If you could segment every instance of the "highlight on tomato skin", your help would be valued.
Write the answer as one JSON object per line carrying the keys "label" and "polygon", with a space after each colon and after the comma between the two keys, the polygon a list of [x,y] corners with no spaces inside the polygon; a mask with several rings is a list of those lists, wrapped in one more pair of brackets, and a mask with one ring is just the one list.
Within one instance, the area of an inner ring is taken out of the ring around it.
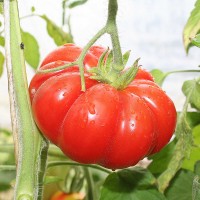
{"label": "highlight on tomato skin", "polygon": [[[154,81],[150,73],[140,67],[134,80],[123,90],[119,90],[107,84],[90,79],[90,74],[85,71],[86,92],[82,92],[79,70],[77,66],[67,69],[47,74],[36,74],[33,78],[30,85],[29,90],[32,101],[33,114],[37,125],[46,138],[56,145],[71,159],[81,163],[90,164],[98,164],[111,169],[118,169],[128,167],[134,165],[146,156],[159,152],[170,140],[174,132],[176,124],[176,110],[174,104],[166,94]],[[77,48],[72,44],[59,48],[49,54],[51,58],[47,64],[46,58],[42,69],[48,69],[53,68],[77,58],[81,51],[80,47]],[[91,62],[88,57],[87,63],[91,63],[96,59],[96,66],[100,56],[106,49],[102,47],[92,46],[89,51]],[[65,55],[73,47],[71,54]],[[62,57],[66,59],[57,61],[54,59],[61,59]],[[57,55],[60,50],[62,55]],[[65,58],[72,56],[69,60]],[[74,54],[75,49],[79,50]]]}

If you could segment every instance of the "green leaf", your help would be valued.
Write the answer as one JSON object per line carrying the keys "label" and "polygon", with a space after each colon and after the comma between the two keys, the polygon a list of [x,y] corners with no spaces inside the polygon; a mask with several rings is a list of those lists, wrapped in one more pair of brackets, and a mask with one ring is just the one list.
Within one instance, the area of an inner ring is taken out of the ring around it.
{"label": "green leaf", "polygon": [[192,146],[191,151],[189,158],[185,158],[184,162],[183,163],[182,168],[187,169],[193,171],[195,164],[199,159],[200,161],[200,133],[199,135],[200,131],[200,125],[199,125],[192,129],[194,130],[192,130],[193,136],[193,140],[194,146]]}
{"label": "green leaf", "polygon": [[148,169],[152,172],[151,173],[155,174],[159,174],[166,170],[173,154],[174,152],[175,144],[176,144],[174,139],[171,143],[170,143],[158,153],[153,155],[147,158],[153,160],[149,166],[148,165]]}
{"label": "green leaf", "polygon": [[195,176],[193,181],[192,194],[192,200],[200,200],[200,176]]}
{"label": "green leaf", "polygon": [[197,0],[195,4],[195,6],[191,13],[191,14],[184,28],[183,34],[184,44],[186,52],[188,52],[189,49],[192,45],[190,39],[190,38],[194,38],[196,35],[200,30],[200,11],[199,13],[200,7],[200,0]]}
{"label": "green leaf", "polygon": [[4,56],[0,51],[0,78],[3,72],[3,68],[4,62],[5,59]]}
{"label": "green leaf", "polygon": [[200,47],[200,34],[197,34],[193,39],[192,37],[191,43],[196,46],[199,47]]}
{"label": "green leaf", "polygon": [[168,188],[166,192],[166,196],[168,200],[192,200],[192,188],[193,180],[195,175],[191,171],[185,170],[180,170],[176,175],[171,182],[169,187]]}
{"label": "green leaf", "polygon": [[193,128],[199,124],[200,124],[200,113],[198,112],[187,112],[186,118],[187,116],[187,121],[190,127]]}
{"label": "green leaf", "polygon": [[46,176],[43,184],[45,185],[53,183],[56,183],[64,180],[64,179],[57,176]]}
{"label": "green leaf", "polygon": [[132,52],[130,50],[126,52],[123,56],[123,63],[124,67],[125,67],[127,63],[130,56],[130,52]]}
{"label": "green leaf", "polygon": [[194,173],[199,176],[200,176],[200,160],[198,160],[195,164],[194,169]]}
{"label": "green leaf", "polygon": [[0,191],[3,191],[8,189],[12,186],[10,185],[11,181],[13,181],[15,179],[16,173],[15,171],[0,171]]}
{"label": "green leaf", "polygon": [[3,14],[3,2],[0,2],[0,14]]}
{"label": "green leaf", "polygon": [[34,36],[27,32],[21,31],[22,35],[22,39],[24,46],[24,51],[25,59],[30,66],[35,69],[37,69],[37,68],[39,64],[40,59],[39,46],[37,42],[37,41]]}
{"label": "green leaf", "polygon": [[4,47],[5,45],[5,41],[4,37],[0,36],[0,45]]}
{"label": "green leaf", "polygon": [[115,173],[115,172],[109,175],[105,181],[102,188],[101,193],[100,200],[108,200],[112,199],[119,200],[142,200],[146,199],[151,200],[163,200],[167,199],[154,188],[155,180],[154,176],[147,170],[139,167],[133,167],[135,168],[122,170]]}
{"label": "green leaf", "polygon": [[200,79],[195,79],[193,80],[189,80],[184,82],[182,89],[182,90],[186,97],[187,96],[190,94],[191,95],[189,101],[192,107],[196,108],[196,109],[200,110]]}
{"label": "green leaf", "polygon": [[33,6],[32,5],[31,10],[32,13],[35,12],[35,7]]}
{"label": "green leaf", "polygon": [[163,83],[168,74],[169,73],[165,73],[158,69],[154,69],[149,73],[151,73],[156,83],[160,86],[162,86]]}
{"label": "green leaf", "polygon": [[68,5],[69,8],[73,8],[77,6],[81,5],[87,2],[89,0],[73,0],[75,1],[70,1],[70,3]]}
{"label": "green leaf", "polygon": [[46,21],[47,25],[47,31],[50,37],[54,40],[55,44],[59,46],[64,44],[67,43],[73,43],[73,40],[70,34],[63,31],[62,28],[59,27],[45,15],[41,15],[43,16],[39,16]]}

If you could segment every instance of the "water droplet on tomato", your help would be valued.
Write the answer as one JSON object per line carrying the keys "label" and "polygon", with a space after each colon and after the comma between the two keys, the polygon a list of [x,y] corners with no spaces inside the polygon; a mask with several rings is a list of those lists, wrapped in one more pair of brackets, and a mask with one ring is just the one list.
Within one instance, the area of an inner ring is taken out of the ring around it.
{"label": "water droplet on tomato", "polygon": [[134,127],[136,125],[133,123],[131,123],[131,127]]}
{"label": "water droplet on tomato", "polygon": [[68,92],[64,92],[63,94],[63,98],[64,97],[68,95]]}
{"label": "water droplet on tomato", "polygon": [[89,105],[88,109],[90,113],[91,114],[95,114],[96,113],[95,110],[95,105],[93,103],[89,103]]}
{"label": "water droplet on tomato", "polygon": [[93,120],[89,123],[92,125],[96,124],[95,123],[95,121]]}
{"label": "water droplet on tomato", "polygon": [[85,128],[87,124],[88,120],[87,116],[82,120],[84,121],[81,121],[80,125],[81,123],[81,128]]}
{"label": "water droplet on tomato", "polygon": [[57,65],[62,65],[63,63],[63,61],[59,60],[54,63]]}
{"label": "water droplet on tomato", "polygon": [[33,88],[31,90],[31,94],[35,94],[36,90],[37,89]]}
{"label": "water droplet on tomato", "polygon": [[133,114],[135,114],[135,111],[133,110],[131,110],[131,114],[135,115]]}

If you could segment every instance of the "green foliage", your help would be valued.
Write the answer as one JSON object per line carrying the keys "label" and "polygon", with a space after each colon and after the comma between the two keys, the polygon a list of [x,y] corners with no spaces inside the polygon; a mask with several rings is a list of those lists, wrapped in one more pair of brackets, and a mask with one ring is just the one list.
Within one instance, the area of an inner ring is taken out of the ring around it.
{"label": "green foliage", "polygon": [[200,77],[199,79],[189,80],[184,82],[182,89],[183,93],[187,96],[190,94],[189,104],[190,102],[192,106],[193,107],[197,109],[200,110],[200,97],[199,99],[200,95]]}
{"label": "green foliage", "polygon": [[0,51],[0,78],[3,72],[3,68],[4,62],[5,59],[4,56]]}
{"label": "green foliage", "polygon": [[35,12],[35,7],[33,6],[32,5],[31,10],[32,13]]}
{"label": "green foliage", "polygon": [[39,16],[46,21],[47,27],[47,31],[50,37],[54,40],[55,44],[59,46],[62,45],[66,43],[73,43],[73,40],[71,35],[70,34],[63,31],[62,28],[58,27],[53,21],[49,19],[46,15],[41,15],[43,16]]}
{"label": "green foliage", "polygon": [[77,6],[81,5],[87,2],[89,0],[73,0],[69,2],[68,6],[69,8],[73,8]]}
{"label": "green foliage", "polygon": [[195,7],[191,13],[191,14],[185,26],[183,33],[184,44],[186,52],[188,52],[189,48],[192,46],[191,42],[191,38],[194,38],[196,35],[200,30],[200,11],[199,13],[200,7],[200,0],[197,0],[195,4]]}
{"label": "green foliage", "polygon": [[192,200],[199,200],[200,198],[200,161],[197,161],[194,168],[194,172],[196,176],[194,177],[192,191]]}
{"label": "green foliage", "polygon": [[40,59],[39,46],[36,39],[35,40],[34,36],[27,32],[21,31],[22,39],[22,40],[24,44],[24,52],[25,58],[27,62],[32,68],[37,69],[37,68],[39,64]]}
{"label": "green foliage", "polygon": [[5,41],[4,37],[0,36],[0,46],[4,47],[5,45]]}
{"label": "green foliage", "polygon": [[3,14],[3,2],[0,2],[0,14]]}
{"label": "green foliage", "polygon": [[162,86],[163,83],[168,74],[169,73],[165,73],[158,69],[154,69],[150,72],[154,78],[155,82],[160,86]]}
{"label": "green foliage", "polygon": [[15,179],[16,173],[15,171],[5,171],[1,170],[3,171],[0,170],[0,178],[1,176],[0,181],[0,192],[3,191],[4,191],[10,188],[11,187],[10,183]]}
{"label": "green foliage", "polygon": [[200,113],[198,112],[187,112],[186,119],[187,117],[187,121],[190,127],[193,128],[199,124],[200,124]]}
{"label": "green foliage", "polygon": [[191,41],[192,44],[198,47],[200,47],[200,34],[197,34]]}
{"label": "green foliage", "polygon": [[199,200],[200,198],[200,176],[195,176],[193,181],[192,194],[192,200]]}
{"label": "green foliage", "polygon": [[200,131],[200,125],[199,125],[194,128],[193,129],[192,134],[193,132],[193,143],[194,143],[191,150],[190,157],[185,159],[183,163],[182,168],[187,169],[193,171],[195,163],[199,160],[200,160],[200,133],[199,135]]}
{"label": "green foliage", "polygon": [[171,182],[169,187],[166,192],[166,196],[168,200],[179,200],[177,199],[184,200],[192,200],[192,188],[193,180],[195,176],[196,175],[192,172],[187,170],[180,170],[176,175]]}
{"label": "green foliage", "polygon": [[57,176],[45,176],[45,179],[43,183],[45,185],[53,183],[57,183],[64,180],[64,179],[61,178]]}
{"label": "green foliage", "polygon": [[152,160],[151,164],[148,167],[148,168],[151,172],[151,173],[155,174],[159,174],[166,170],[171,159],[174,152],[175,144],[176,144],[174,139],[171,143],[170,143],[158,153],[151,156],[148,158]]}
{"label": "green foliage", "polygon": [[184,159],[190,155],[192,144],[192,130],[190,126],[187,121],[187,109],[189,100],[191,96],[190,92],[187,96],[185,104],[182,112],[179,114],[178,119],[177,125],[175,133],[177,140],[172,157],[170,161],[166,170],[159,176],[158,181],[159,191],[164,192],[165,190],[168,186],[170,182],[176,174],[177,172],[181,167]]}
{"label": "green foliage", "polygon": [[135,167],[131,169],[125,169],[109,175],[105,181],[105,182],[102,189],[100,200],[108,200],[112,199],[119,200],[142,200],[146,199],[151,200],[165,200],[166,198],[160,193],[156,190],[155,185],[155,177],[147,170],[137,167]]}

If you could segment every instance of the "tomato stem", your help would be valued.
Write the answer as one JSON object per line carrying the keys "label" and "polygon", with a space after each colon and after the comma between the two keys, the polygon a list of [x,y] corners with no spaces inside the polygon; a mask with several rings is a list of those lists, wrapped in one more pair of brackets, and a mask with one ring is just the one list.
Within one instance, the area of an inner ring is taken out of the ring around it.
{"label": "tomato stem", "polygon": [[85,85],[84,70],[84,66],[83,61],[87,52],[92,45],[104,34],[106,33],[106,27],[103,27],[103,28],[99,30],[96,34],[87,44],[83,49],[83,50],[80,55],[77,61],[80,69],[81,83],[81,90],[84,91],[86,90]]}
{"label": "tomato stem", "polygon": [[75,62],[64,65],[53,69],[39,70],[36,72],[41,73],[47,73],[56,71],[60,70],[76,65],[78,65],[80,70],[81,84],[81,90],[84,91],[86,90],[85,84],[84,69],[84,64],[83,62],[88,50],[100,37],[106,33],[110,35],[113,48],[113,67],[112,74],[116,74],[115,75],[119,73],[124,69],[122,51],[121,53],[121,48],[119,39],[117,26],[116,19],[118,9],[118,5],[117,0],[109,0],[108,7],[108,15],[106,25],[96,33],[92,39],[86,44],[81,53],[79,57]]}
{"label": "tomato stem", "polygon": [[123,70],[123,62],[121,48],[119,39],[117,26],[116,19],[118,9],[118,5],[117,0],[109,0],[108,9],[108,16],[106,26],[106,32],[110,35],[113,48],[113,54],[114,60],[113,58],[114,65],[116,70],[119,71]]}
{"label": "tomato stem", "polygon": [[14,139],[15,149],[15,154],[17,166],[17,172],[15,188],[15,199],[28,199],[26,200],[39,199],[42,195],[42,188],[40,184],[40,179],[42,179],[44,174],[47,151],[47,144],[45,140],[41,137],[33,119],[31,110],[30,99],[28,91],[28,86],[27,82],[24,55],[23,51],[20,47],[21,41],[22,43],[17,0],[11,1],[4,1],[4,12],[5,34],[5,45],[6,65],[8,74],[9,90],[11,112],[12,124],[12,130]]}
{"label": "tomato stem", "polygon": [[92,176],[90,169],[86,168],[88,167],[83,167],[84,172],[87,183],[88,190],[87,193],[87,198],[88,200],[92,200],[96,199],[95,196],[95,191],[94,184]]}

